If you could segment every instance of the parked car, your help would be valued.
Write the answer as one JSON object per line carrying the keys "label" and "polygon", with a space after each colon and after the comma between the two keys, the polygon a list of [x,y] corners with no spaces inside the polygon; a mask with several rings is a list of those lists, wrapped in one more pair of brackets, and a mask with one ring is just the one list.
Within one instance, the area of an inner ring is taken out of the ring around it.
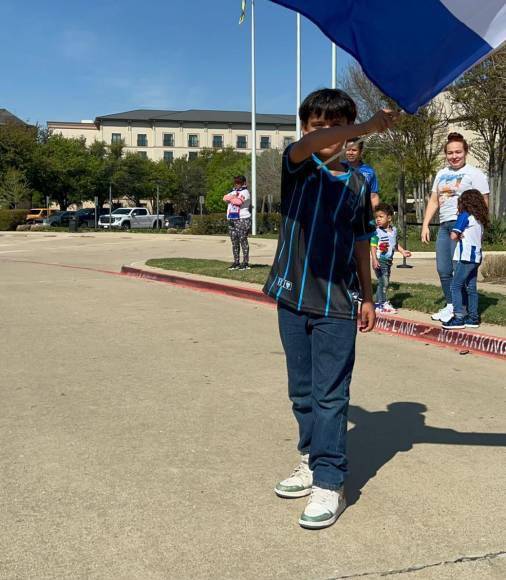
{"label": "parked car", "polygon": [[183,216],[175,215],[170,216],[165,216],[165,227],[167,228],[182,229],[186,228],[187,224],[187,219]]}
{"label": "parked car", "polygon": [[27,224],[42,223],[45,219],[58,212],[59,210],[52,208],[33,208],[29,209],[25,219]]}
{"label": "parked car", "polygon": [[128,230],[129,229],[156,229],[158,225],[162,226],[164,218],[163,214],[150,214],[146,208],[118,208],[112,212],[110,217],[108,213],[100,217],[98,226],[105,229],[111,228]]}
{"label": "parked car", "polygon": [[[90,208],[84,208],[80,209],[75,212],[75,217],[77,221],[77,225],[80,227],[95,227],[95,208],[94,207]],[[103,215],[109,214],[109,210],[104,208],[99,208],[97,214],[98,212],[98,218]]]}
{"label": "parked car", "polygon": [[70,218],[75,215],[75,211],[60,211],[55,214],[44,220],[44,225],[52,227],[68,227]]}

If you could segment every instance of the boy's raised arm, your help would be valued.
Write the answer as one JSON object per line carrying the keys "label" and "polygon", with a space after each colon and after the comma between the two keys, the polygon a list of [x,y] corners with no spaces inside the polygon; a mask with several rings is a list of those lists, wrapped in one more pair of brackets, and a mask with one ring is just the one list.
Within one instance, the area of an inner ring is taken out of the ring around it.
{"label": "boy's raised arm", "polygon": [[298,141],[294,143],[290,150],[290,160],[294,163],[300,163],[311,156],[312,154],[337,143],[343,144],[346,140],[372,133],[384,131],[392,127],[399,114],[388,110],[380,110],[370,119],[363,123],[352,125],[336,126],[327,128],[323,128],[307,133]]}

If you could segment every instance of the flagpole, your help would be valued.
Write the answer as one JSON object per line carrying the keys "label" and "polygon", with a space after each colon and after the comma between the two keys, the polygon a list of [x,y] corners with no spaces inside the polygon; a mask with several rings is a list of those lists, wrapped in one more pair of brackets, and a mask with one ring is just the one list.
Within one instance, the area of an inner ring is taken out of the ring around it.
{"label": "flagpole", "polygon": [[257,149],[256,138],[256,74],[255,51],[255,0],[251,0],[251,100],[251,139],[252,143],[251,148],[252,152],[251,165],[251,169],[252,179],[251,183],[252,213],[252,235],[256,235],[257,226],[256,213],[257,186],[256,179],[256,153]]}
{"label": "flagpole", "polygon": [[337,70],[336,72],[337,64],[337,47],[335,43],[332,43],[332,88],[335,89],[337,88]]}
{"label": "flagpole", "polygon": [[301,17],[298,12],[296,15],[296,140],[300,139],[301,133],[301,124],[299,116],[299,110],[301,103]]}

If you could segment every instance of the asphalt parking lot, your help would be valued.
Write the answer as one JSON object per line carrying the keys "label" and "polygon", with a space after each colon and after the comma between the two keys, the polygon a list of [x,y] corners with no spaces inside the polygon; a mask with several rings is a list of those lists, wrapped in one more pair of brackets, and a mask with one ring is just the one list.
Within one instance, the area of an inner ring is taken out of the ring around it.
{"label": "asphalt parking lot", "polygon": [[[352,474],[348,483],[349,507],[334,527],[320,532],[303,531],[296,522],[305,500],[282,501],[271,489],[297,462],[295,428],[286,396],[284,360],[277,334],[274,308],[115,275],[123,263],[183,253],[184,244],[193,244],[191,251],[218,258],[229,249],[220,242],[182,240],[175,248],[165,236],[0,236],[1,390],[0,506],[3,524],[0,534],[0,579],[93,578],[101,579],[230,578],[332,579],[393,575],[409,578],[505,578],[504,363],[382,335],[360,336],[352,394],[349,441]],[[269,258],[270,245],[255,239],[257,259]]]}

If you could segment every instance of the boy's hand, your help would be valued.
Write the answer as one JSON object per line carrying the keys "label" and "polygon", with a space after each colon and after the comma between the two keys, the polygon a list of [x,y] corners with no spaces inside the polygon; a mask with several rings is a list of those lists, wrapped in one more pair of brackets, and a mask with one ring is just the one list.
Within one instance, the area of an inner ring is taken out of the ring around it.
{"label": "boy's hand", "polygon": [[372,267],[374,271],[378,270],[380,268],[379,263],[377,259],[378,258],[372,258]]}
{"label": "boy's hand", "polygon": [[381,109],[372,117],[365,123],[371,133],[382,132],[392,128],[399,117],[400,113],[398,112],[386,109]]}
{"label": "boy's hand", "polygon": [[408,258],[412,256],[410,255],[412,255],[410,251],[406,250],[405,249],[402,253],[403,257]]}
{"label": "boy's hand", "polygon": [[374,305],[372,301],[363,301],[361,307],[359,327],[360,332],[368,332],[372,331],[375,325],[376,317]]}

